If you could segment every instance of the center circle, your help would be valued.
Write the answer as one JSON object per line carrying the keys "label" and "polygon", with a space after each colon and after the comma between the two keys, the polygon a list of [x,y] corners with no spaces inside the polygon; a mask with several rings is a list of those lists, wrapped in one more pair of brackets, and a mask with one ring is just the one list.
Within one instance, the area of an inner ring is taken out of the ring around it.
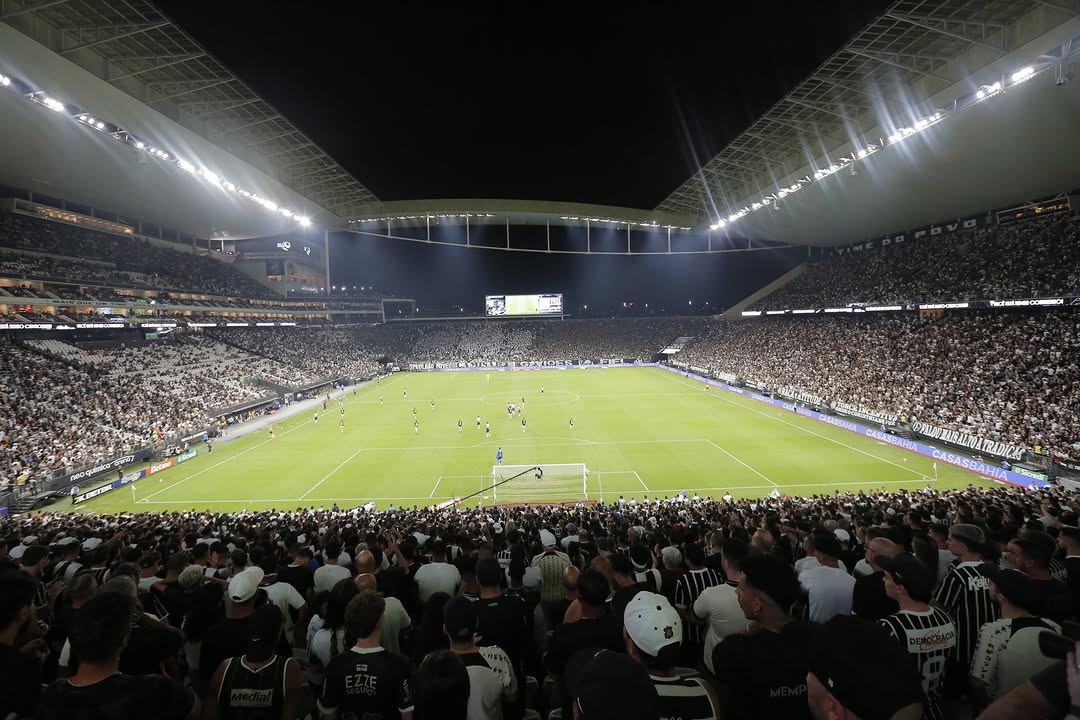
{"label": "center circle", "polygon": [[[556,390],[547,392],[543,395],[539,396],[526,397],[526,408],[532,403],[546,406],[570,404],[581,399],[579,394]],[[503,407],[510,403],[520,403],[521,396],[512,396],[500,393],[481,396],[481,403]],[[554,396],[554,400],[548,399]]]}

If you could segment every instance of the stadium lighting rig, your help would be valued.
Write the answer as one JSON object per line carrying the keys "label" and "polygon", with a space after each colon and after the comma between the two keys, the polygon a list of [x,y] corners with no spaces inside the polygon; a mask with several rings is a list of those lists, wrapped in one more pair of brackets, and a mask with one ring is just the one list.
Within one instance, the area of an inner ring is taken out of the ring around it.
{"label": "stadium lighting rig", "polygon": [[174,165],[220,190],[238,195],[261,205],[269,211],[275,212],[305,228],[310,227],[312,223],[309,217],[279,205],[275,202],[243,189],[205,167],[198,167],[193,163],[177,156],[101,117],[84,109],[71,107],[44,91],[36,89],[28,83],[0,73],[0,86],[19,93],[26,99],[49,110],[69,116],[74,121],[93,130],[110,136],[115,140],[144,153],[151,158]]}
{"label": "stadium lighting rig", "polygon": [[1025,66],[992,83],[979,86],[975,91],[956,100],[950,109],[942,109],[920,118],[910,125],[902,125],[885,121],[882,125],[896,128],[886,137],[881,137],[857,144],[858,149],[824,167],[818,168],[810,175],[804,176],[791,185],[778,188],[726,216],[714,219],[709,226],[710,230],[716,231],[736,222],[750,213],[771,205],[778,211],[777,201],[796,192],[811,183],[819,181],[846,168],[850,169],[850,175],[858,175],[853,164],[886,147],[902,142],[908,138],[916,135],[966,109],[1003,93],[1009,88],[1029,80],[1044,70],[1055,67],[1058,63],[1047,63],[1039,67]]}

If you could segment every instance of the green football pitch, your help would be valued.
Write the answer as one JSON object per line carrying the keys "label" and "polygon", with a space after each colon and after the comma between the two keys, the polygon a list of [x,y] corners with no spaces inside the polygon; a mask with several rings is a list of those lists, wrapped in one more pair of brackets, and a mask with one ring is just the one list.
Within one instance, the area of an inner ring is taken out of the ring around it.
{"label": "green football pitch", "polygon": [[[530,472],[524,480],[542,501],[604,500],[671,496],[684,490],[705,496],[761,497],[776,491],[796,496],[846,491],[947,489],[992,482],[976,475],[920,455],[748,399],[655,367],[498,372],[401,373],[346,394],[343,432],[337,400],[316,425],[309,412],[275,423],[272,441],[265,430],[223,444],[173,468],[74,507],[79,512],[294,509],[300,507],[358,506],[373,500],[378,507],[432,505],[490,488],[497,449],[502,448],[506,465],[585,465],[589,474],[550,493]],[[505,485],[493,496],[488,490],[468,500],[468,506],[499,501],[511,494]],[[527,428],[523,433],[518,415],[508,420],[505,406],[524,397]],[[492,427],[490,439],[476,424],[477,415]],[[413,409],[421,427],[414,431]]]}

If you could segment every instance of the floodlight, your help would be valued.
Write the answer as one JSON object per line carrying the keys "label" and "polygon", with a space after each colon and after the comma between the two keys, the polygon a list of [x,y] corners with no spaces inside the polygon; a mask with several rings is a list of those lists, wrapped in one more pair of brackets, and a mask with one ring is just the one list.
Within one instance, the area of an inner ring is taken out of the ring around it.
{"label": "floodlight", "polygon": [[1002,86],[1001,85],[1000,81],[994,83],[994,84],[990,86],[990,90],[993,92],[998,92],[1000,91]]}
{"label": "floodlight", "polygon": [[141,150],[145,148],[145,144],[143,142],[139,141],[135,143],[136,148]]}
{"label": "floodlight", "polygon": [[11,82],[10,77],[0,75],[0,85],[6,87],[10,86]]}
{"label": "floodlight", "polygon": [[307,227],[311,225],[311,220],[307,217],[302,217],[298,218],[300,226]]}
{"label": "floodlight", "polygon": [[105,125],[102,121],[96,121],[98,122],[94,123],[97,128],[100,129],[104,129]]}
{"label": "floodlight", "polygon": [[193,173],[197,172],[194,165],[189,162],[185,160],[180,159],[176,162],[180,168],[188,172]]}

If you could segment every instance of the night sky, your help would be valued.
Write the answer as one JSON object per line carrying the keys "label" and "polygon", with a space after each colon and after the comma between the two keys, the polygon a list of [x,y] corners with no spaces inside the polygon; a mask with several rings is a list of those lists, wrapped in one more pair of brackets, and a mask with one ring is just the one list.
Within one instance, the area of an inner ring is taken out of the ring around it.
{"label": "night sky", "polygon": [[[708,11],[677,4],[619,4],[604,10],[581,3],[502,4],[425,8],[409,4],[335,3],[292,5],[247,1],[216,3],[167,0],[161,8],[383,200],[434,198],[502,198],[554,200],[652,208],[889,4],[880,0],[781,3],[712,3]],[[479,310],[484,292],[563,291],[570,311],[634,301],[677,308],[692,300],[729,305],[797,262],[804,252],[674,257],[579,257],[433,247],[343,234],[332,238],[332,283],[369,284],[434,305],[465,304],[467,310]]]}

